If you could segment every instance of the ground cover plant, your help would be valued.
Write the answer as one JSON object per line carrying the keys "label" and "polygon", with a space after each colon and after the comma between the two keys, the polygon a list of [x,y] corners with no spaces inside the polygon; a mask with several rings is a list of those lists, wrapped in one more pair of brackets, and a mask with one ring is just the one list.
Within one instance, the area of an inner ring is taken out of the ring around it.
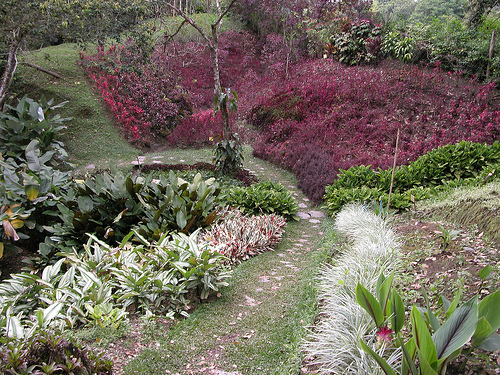
{"label": "ground cover plant", "polygon": [[498,178],[496,171],[500,158],[500,144],[496,141],[491,145],[463,141],[457,144],[442,146],[430,151],[407,165],[397,166],[394,170],[394,174],[392,168],[375,170],[363,165],[355,166],[339,173],[338,179],[326,187],[325,202],[327,208],[333,213],[339,210],[347,203],[354,201],[378,205],[380,201],[380,206],[386,210],[389,199],[389,193],[392,187],[391,204],[392,209],[399,211],[409,209],[418,201],[429,198],[446,189],[459,185],[466,185],[470,186],[482,184],[486,181]]}
{"label": "ground cover plant", "polygon": [[242,212],[254,215],[265,214],[277,214],[289,219],[296,219],[296,214],[298,207],[294,198],[286,188],[278,182],[264,181],[250,186],[246,188],[240,187],[236,187],[229,190],[227,194],[226,201],[229,206],[239,208]]}
{"label": "ground cover plant", "polygon": [[[411,137],[406,134],[406,141],[418,146],[417,141],[422,141],[425,147],[433,148],[429,135],[425,131],[433,126],[425,124],[428,117],[432,122],[444,124],[447,120],[440,117],[450,115],[449,123],[459,123],[456,129],[439,133],[433,141],[436,145],[442,140],[444,145],[447,139],[454,144],[453,135],[463,128],[478,126],[481,131],[466,139],[479,140],[491,143],[491,139],[481,139],[482,134],[494,129],[495,117],[495,107],[496,99],[492,87],[479,110],[463,110],[467,102],[472,107],[477,104],[474,97],[475,83],[470,83],[471,91],[461,99],[454,95],[462,89],[462,82],[454,76],[441,76],[437,70],[422,72],[396,68],[384,77],[392,84],[401,84],[400,89],[404,90],[408,81],[431,96],[427,101],[417,102],[418,95],[404,97],[406,107],[402,109],[394,107],[386,108],[386,114],[394,115],[388,121],[395,121],[389,132],[392,136],[382,137],[381,133],[388,128],[381,127],[375,122],[365,121],[364,114],[360,107],[367,103],[373,103],[373,99],[367,92],[376,90],[372,88],[377,86],[376,81],[372,81],[372,87],[359,89],[359,93],[350,97],[341,95],[332,102],[325,101],[327,105],[315,105],[322,101],[304,102],[301,97],[309,98],[309,92],[304,93],[300,88],[289,89],[279,78],[289,78],[302,85],[304,76],[309,76],[312,81],[324,70],[324,75],[328,76],[321,84],[335,76],[341,76],[342,69],[335,70],[329,65],[332,61],[322,62],[310,62],[312,69],[306,69],[304,65],[293,68],[291,63],[296,61],[298,54],[291,51],[292,47],[302,42],[288,23],[284,22],[279,34],[262,35],[260,40],[248,40],[248,44],[243,43],[248,37],[240,33],[237,35],[229,33],[229,39],[234,39],[239,46],[234,46],[231,41],[227,41],[226,56],[231,77],[226,77],[231,86],[237,87],[240,99],[240,119],[254,118],[258,121],[254,125],[262,131],[269,133],[270,123],[280,136],[269,143],[284,143],[283,149],[276,150],[276,157],[268,159],[284,164],[282,159],[288,158],[285,151],[296,151],[298,158],[296,162],[289,161],[288,169],[294,170],[302,187],[309,185],[308,195],[321,197],[322,185],[316,183],[322,179],[328,180],[331,176],[332,155],[337,155],[329,148],[335,143],[339,144],[338,150],[339,160],[334,160],[336,167],[342,166],[342,170],[347,170],[351,162],[356,162],[357,154],[362,155],[366,144],[371,145],[370,156],[377,159],[377,163],[391,165],[391,149],[394,145],[394,136],[391,131],[397,128],[396,123],[400,122],[413,132]],[[299,358],[297,347],[304,329],[304,323],[310,322],[315,314],[315,302],[311,276],[318,261],[309,255],[310,245],[302,230],[306,227],[309,236],[319,237],[318,228],[306,220],[298,223],[291,223],[284,238],[287,247],[282,247],[278,253],[264,252],[260,257],[237,269],[235,281],[228,289],[224,289],[222,298],[214,304],[202,304],[193,319],[177,320],[172,330],[164,333],[157,329],[146,344],[150,347],[125,371],[132,372],[164,373],[166,368],[173,371],[193,372],[195,368],[201,372],[222,369],[226,371],[237,371],[233,365],[239,367],[239,371],[250,373],[297,373]],[[143,321],[147,328],[150,323],[150,329],[154,331],[163,320],[149,311],[161,311],[171,300],[171,292],[174,287],[162,285],[155,279],[154,287],[143,280],[151,275],[151,269],[147,269],[150,264],[140,258],[141,263],[137,267],[132,263],[122,266],[122,273],[115,270],[116,279],[124,282],[122,288],[128,295],[119,302],[127,305],[128,310],[137,307],[137,311],[145,311]],[[330,115],[347,111],[351,106],[360,109],[353,114],[359,118],[343,124],[339,121],[341,129],[346,124],[351,127],[359,126],[356,130],[365,135],[364,141],[368,143],[360,144],[350,153],[343,152],[351,147],[349,142],[342,143],[342,139],[332,137],[331,144],[327,138],[340,132],[329,133],[325,132],[320,128],[315,137],[324,136],[319,141],[310,139],[310,144],[301,149],[305,141],[287,137],[300,129],[305,134],[307,126],[314,127],[327,117],[322,117],[325,113]],[[208,131],[217,124],[210,110],[206,111],[204,107],[199,115],[188,116],[187,112],[173,131],[163,132],[162,137],[169,133],[169,141],[173,146],[178,138],[178,143],[184,146],[207,145],[214,134]],[[244,229],[250,225],[258,232],[272,222],[269,218],[249,219],[234,215],[238,219],[227,223],[230,228],[238,227],[244,238],[248,237],[251,246],[245,246],[235,242],[231,236],[227,236],[230,248],[236,262],[255,254],[268,246],[264,240],[271,238],[271,242],[282,235],[262,230],[263,236],[252,236]],[[94,306],[93,302],[87,303],[83,311],[95,327],[110,328],[116,334],[121,331],[114,328],[117,324],[125,326],[127,315],[122,305],[114,305],[105,301]],[[190,251],[182,252],[186,259],[174,259],[183,277],[195,275],[190,283],[179,282],[182,288],[189,284],[194,287],[193,294],[206,295],[207,290],[212,290],[216,295],[221,291],[210,288],[211,283],[218,287],[218,282],[209,278],[209,283],[205,284],[197,278],[205,268],[213,270],[210,259],[206,259],[208,249],[203,246],[208,241],[204,241],[197,246],[202,259],[196,259],[197,265],[189,270],[184,269]],[[160,229],[154,217],[162,217],[164,225],[183,226],[188,212],[180,214],[174,218],[168,213],[164,216],[160,206],[156,212],[137,225],[142,228],[144,236],[139,233],[145,248],[150,248]],[[167,54],[173,54],[177,61],[169,60],[178,64],[178,72],[184,69],[183,61],[188,67],[191,59],[185,51],[191,49],[193,58],[193,66],[198,65],[197,69],[205,69],[207,59],[195,44],[187,45],[190,41],[176,44],[177,51],[170,50]],[[98,239],[102,244],[103,248],[108,249],[107,241],[112,241],[112,233],[122,238],[125,234],[124,228],[117,226],[130,218],[128,207],[127,211],[123,210],[112,212]],[[199,96],[190,98],[207,107],[212,104],[211,93],[204,79],[193,70],[184,82],[185,87],[199,87]],[[436,236],[443,245],[439,254],[433,254],[441,263],[446,264],[447,252],[453,249],[454,241],[461,236],[449,230],[443,222],[441,227],[435,227],[441,234]],[[22,229],[16,227],[24,220],[23,213],[11,205],[3,210],[2,219],[8,218],[12,227],[22,233]],[[110,148],[106,148],[104,140],[98,150],[82,146],[86,152],[96,152],[95,158],[85,159],[95,161],[101,159],[102,155],[123,153],[123,149],[118,142]],[[156,306],[150,303],[154,297],[145,292],[144,288],[154,289],[162,287],[169,291],[163,300],[164,305]],[[84,194],[68,205],[74,208],[97,207],[95,194],[91,192],[92,205]],[[85,181],[93,187],[86,186],[92,191],[96,185],[110,187],[113,195],[116,191],[116,185],[122,185],[117,181],[104,178],[96,184],[93,180]],[[61,305],[55,304],[54,309],[41,308],[34,312],[37,323],[43,322],[42,318],[53,316]],[[459,109],[455,111],[453,106],[436,105],[436,97],[455,98]],[[186,306],[185,301],[193,296],[189,293],[178,293],[182,296],[174,307],[182,312]],[[359,70],[347,70],[345,79],[353,81],[355,88],[360,86],[360,82],[353,78],[353,72],[363,72],[366,68],[355,68]],[[70,75],[67,87],[78,88],[81,84],[81,75],[74,79],[74,84],[72,78],[77,76]],[[284,172],[272,168],[267,164],[260,162],[256,164],[268,166],[271,180]],[[89,106],[80,108],[76,113],[90,117],[90,112],[96,108]],[[86,134],[96,139],[95,134],[101,135],[108,132],[92,127]],[[381,138],[385,141],[375,145],[368,142],[372,140],[368,134],[372,125],[373,139]],[[148,191],[148,203],[153,206],[158,204],[153,196],[158,194]],[[448,255],[468,258],[469,250],[463,250]],[[123,120],[132,121],[128,114],[137,114],[135,108],[129,107],[130,113],[123,113]],[[173,157],[167,153],[163,154],[166,158],[183,158],[180,152],[172,150]],[[197,174],[193,173],[187,177],[180,177],[190,185]],[[322,92],[320,86],[310,85],[322,96],[328,95],[328,91]],[[139,339],[132,344],[136,353],[141,350],[142,340],[138,346]],[[317,122],[310,121],[312,113],[319,108]],[[287,188],[294,184],[294,179],[287,174]],[[206,333],[193,338],[188,332],[199,331]],[[18,329],[15,319],[9,321],[8,327]],[[158,78],[152,73],[142,73],[152,80]],[[108,297],[104,292],[104,297],[97,292],[92,294],[92,298]],[[205,150],[195,150],[193,155],[205,155]],[[377,157],[376,149],[380,149],[384,152],[383,157]],[[380,101],[375,103],[378,110],[386,104]],[[132,259],[134,254],[127,253],[128,247],[119,251],[127,254]],[[377,165],[368,159],[362,159],[364,164]],[[368,68],[383,75],[382,66],[376,69]],[[277,10],[282,3],[276,1],[272,10]],[[80,134],[67,132],[71,140]],[[218,229],[222,232],[228,232],[228,228],[221,225]],[[432,264],[427,258],[419,262],[425,265]],[[250,275],[254,275],[257,281],[248,283]],[[349,87],[347,83],[341,87],[344,91],[348,91]],[[403,156],[409,158],[410,152],[403,150]],[[126,278],[125,273],[137,279],[131,280]],[[376,110],[372,110],[372,118],[376,118]],[[204,182],[212,176],[205,176],[201,178]],[[48,276],[54,268],[48,268],[46,274]],[[472,282],[469,278],[458,279],[467,282]],[[42,60],[50,61],[50,56],[45,56]],[[485,179],[489,178],[489,171],[485,171]],[[33,189],[28,189],[29,194],[23,193],[27,196],[32,194]],[[300,202],[302,209],[308,200]],[[259,307],[269,305],[264,312]],[[348,102],[342,107],[342,101],[347,98]],[[143,146],[151,142],[145,138]],[[99,102],[89,94],[91,101]],[[278,83],[274,85],[272,78],[276,78]],[[263,81],[270,84],[264,86],[260,86]],[[280,134],[280,126],[284,126],[284,131]],[[73,219],[66,222],[74,226]],[[156,175],[155,179],[161,180],[161,175]],[[160,327],[170,328],[170,323]],[[416,107],[413,113],[407,109]],[[108,204],[112,206],[114,202],[112,198]],[[66,211],[71,215],[75,218],[74,212]],[[434,79],[433,83],[428,83],[429,78]],[[421,118],[422,113],[426,114],[426,119]],[[250,65],[253,69],[244,72]],[[22,280],[29,280],[29,276],[25,276]],[[199,136],[198,142],[192,135]],[[442,91],[436,90],[436,86],[442,88]],[[485,256],[492,259],[492,253]],[[231,61],[231,56],[235,56],[235,61]],[[258,91],[263,97],[255,95]],[[132,158],[126,162],[128,167]],[[69,280],[70,275],[62,277]],[[446,170],[446,174],[455,172]],[[418,197],[416,193],[412,191],[413,196]],[[274,218],[278,221],[282,222],[281,218]],[[243,223],[243,229],[237,223]],[[329,146],[322,149],[325,143]],[[244,160],[245,166],[250,165]],[[424,112],[430,108],[430,113]],[[29,152],[35,151],[30,147]],[[288,278],[294,279],[289,283]],[[465,168],[469,168],[466,161]],[[30,324],[26,319],[26,326]],[[156,50],[159,55],[162,51]],[[258,49],[253,49],[256,44]],[[9,233],[14,233],[8,228]],[[333,91],[332,85],[329,90]]]}
{"label": "ground cover plant", "polygon": [[341,169],[345,170],[354,165],[370,165],[374,168],[386,168],[392,165],[397,131],[401,133],[398,156],[398,164],[406,164],[436,147],[465,140],[491,143],[497,138],[500,112],[492,98],[494,87],[490,85],[478,87],[474,83],[442,72],[438,69],[430,70],[390,63],[382,64],[377,67],[359,67],[347,68],[327,60],[317,60],[296,66],[291,80],[274,88],[260,98],[260,102],[250,113],[248,120],[262,131],[255,145],[255,155],[291,169],[296,173],[299,185],[309,197],[318,201],[322,199],[325,185],[332,183]]}
{"label": "ground cover plant", "polygon": [[[319,294],[322,302],[320,307],[321,317],[303,346],[313,365],[319,365],[319,373],[359,374],[357,373],[378,374],[376,361],[364,352],[360,345],[360,341],[373,336],[378,329],[369,315],[356,301],[356,286],[361,282],[369,290],[375,290],[380,273],[384,271],[398,270],[399,257],[398,252],[399,245],[397,237],[381,216],[378,216],[359,205],[347,205],[335,218],[335,228],[348,239],[348,244],[341,249],[333,264],[324,264],[320,276]],[[381,356],[386,349],[384,345],[379,346],[371,340],[369,346]],[[393,364],[399,361],[400,354],[397,350],[388,361]]]}
{"label": "ground cover plant", "polygon": [[[488,255],[490,251],[477,243],[481,238],[471,238],[467,230],[456,231],[451,237],[452,230],[432,221],[426,214],[424,222],[415,221],[415,212],[410,220],[398,218],[387,227],[387,221],[379,228],[377,220],[384,220],[368,211],[365,207],[348,205],[336,216],[336,229],[347,235],[347,242],[336,249],[341,255],[332,265],[325,266],[321,275],[321,284],[324,288],[320,316],[304,348],[310,356],[306,362],[310,368],[321,373],[358,373],[360,366],[364,366],[363,372],[373,374],[419,373],[423,374],[440,373],[458,374],[474,371],[481,373],[493,373],[500,343],[496,333],[499,323],[495,312],[499,302],[497,257]],[[392,272],[373,266],[386,259],[375,250],[383,251],[384,246],[389,251],[394,251],[392,261],[398,264]],[[370,248],[371,257],[360,263],[357,248]],[[411,305],[411,327],[405,327],[405,306]],[[362,277],[356,277],[359,262],[364,270]],[[408,237],[400,242],[392,227],[396,232]],[[463,281],[454,290],[452,284],[459,279]],[[350,264],[351,254],[355,258],[356,267]],[[446,254],[454,254],[446,265]],[[467,255],[463,249],[466,245],[469,249]],[[424,232],[433,234],[423,237]],[[412,363],[418,356],[419,362]],[[420,234],[411,233],[416,229]],[[369,320],[364,324],[363,317]]]}

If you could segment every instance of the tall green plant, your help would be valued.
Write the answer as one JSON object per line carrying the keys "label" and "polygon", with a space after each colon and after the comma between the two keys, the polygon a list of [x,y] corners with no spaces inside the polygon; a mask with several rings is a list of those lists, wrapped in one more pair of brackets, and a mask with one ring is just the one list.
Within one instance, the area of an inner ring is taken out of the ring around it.
{"label": "tall green plant", "polygon": [[[59,108],[65,105],[68,102],[64,102],[54,105],[52,99],[48,101],[42,96],[39,103],[25,96],[24,96],[15,107],[7,105],[7,113],[0,112],[0,152],[5,158],[12,157],[16,159],[23,159],[28,146],[33,140],[37,140],[40,153],[50,157],[46,162],[52,161],[52,156],[61,159],[65,158],[67,154],[64,148],[64,144],[56,139],[56,133],[66,128],[63,124],[72,118],[63,118],[54,112]],[[51,151],[51,155],[46,153]]]}
{"label": "tall green plant", "polygon": [[[458,295],[452,303],[446,303],[444,310],[446,318],[442,323],[432,310],[426,296],[427,307],[422,309],[413,304],[410,316],[412,337],[404,341],[404,335],[409,329],[404,330],[405,324],[405,308],[399,293],[392,287],[393,273],[386,279],[382,273],[376,287],[376,297],[359,283],[356,289],[356,298],[358,302],[369,314],[378,328],[377,334],[382,341],[401,349],[403,354],[399,369],[395,369],[388,364],[386,360],[363,341],[360,342],[361,347],[372,356],[387,375],[403,374],[422,375],[445,374],[448,364],[461,353],[464,346],[472,339],[470,351],[476,348],[491,350],[498,350],[500,346],[500,336],[495,333],[500,326],[500,321],[496,313],[500,307],[500,291],[494,292],[480,301],[475,297],[458,307]],[[396,335],[393,340],[391,334]]]}

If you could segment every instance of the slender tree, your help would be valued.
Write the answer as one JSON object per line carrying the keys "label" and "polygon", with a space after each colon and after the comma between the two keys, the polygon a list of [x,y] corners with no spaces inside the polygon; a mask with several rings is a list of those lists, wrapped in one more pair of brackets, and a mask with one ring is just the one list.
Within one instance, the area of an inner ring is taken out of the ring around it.
{"label": "slender tree", "polygon": [[[232,7],[238,0],[231,0],[224,10],[220,5],[219,0],[215,0],[217,11],[217,18],[211,25],[211,34],[207,33],[198,23],[185,12],[182,8],[170,3],[167,4],[174,12],[185,20],[181,26],[187,23],[196,29],[201,35],[205,41],[211,53],[214,82],[214,91],[216,99],[221,99],[223,96],[223,91],[220,80],[219,47],[219,36],[223,18],[224,18]],[[223,139],[227,140],[231,137],[232,133],[229,126],[229,115],[227,109],[227,100],[220,100],[219,103],[221,112],[223,119]]]}

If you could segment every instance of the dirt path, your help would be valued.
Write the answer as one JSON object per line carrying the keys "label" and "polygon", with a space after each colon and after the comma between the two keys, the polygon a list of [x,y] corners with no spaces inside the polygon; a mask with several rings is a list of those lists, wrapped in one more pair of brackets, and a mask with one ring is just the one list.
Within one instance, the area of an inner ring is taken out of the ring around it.
{"label": "dirt path", "polygon": [[[287,172],[279,170],[263,161],[251,159],[244,165],[262,180],[277,180],[293,193],[300,207],[298,214],[300,220],[288,223],[286,234],[276,251],[259,255],[237,267],[228,287],[223,289],[219,298],[198,307],[187,319],[163,326],[157,322],[152,333],[135,332],[136,340],[125,340],[123,346],[116,348],[115,359],[122,354],[126,359],[118,362],[115,372],[119,374],[208,374],[214,375],[275,374],[296,373],[301,361],[299,353],[300,343],[306,332],[305,327],[311,324],[315,314],[315,296],[312,284],[312,276],[319,263],[315,254],[317,243],[321,236],[321,223],[326,215],[311,203],[295,186],[293,176]],[[121,367],[130,361],[128,368]]]}

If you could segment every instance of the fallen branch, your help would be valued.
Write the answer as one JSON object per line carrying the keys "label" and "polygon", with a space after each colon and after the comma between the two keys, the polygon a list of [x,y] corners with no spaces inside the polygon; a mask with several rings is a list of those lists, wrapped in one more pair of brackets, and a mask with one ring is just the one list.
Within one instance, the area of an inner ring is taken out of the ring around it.
{"label": "fallen branch", "polygon": [[54,77],[58,78],[59,79],[63,79],[61,78],[63,77],[56,73],[46,69],[40,66],[27,62],[19,62],[19,64],[25,65],[33,68],[43,72]]}

